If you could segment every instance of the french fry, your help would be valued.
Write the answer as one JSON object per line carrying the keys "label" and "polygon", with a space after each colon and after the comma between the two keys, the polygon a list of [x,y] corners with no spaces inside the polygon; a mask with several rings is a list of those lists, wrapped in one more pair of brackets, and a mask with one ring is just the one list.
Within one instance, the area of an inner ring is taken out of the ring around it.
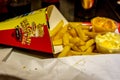
{"label": "french fry", "polygon": [[92,28],[90,26],[86,25],[82,25],[82,23],[80,22],[69,22],[70,26],[72,26],[72,27],[81,25],[81,28],[84,30],[90,30]]}
{"label": "french fry", "polygon": [[80,52],[71,50],[69,51],[67,56],[71,56],[78,55],[98,55],[100,53],[88,52]]}
{"label": "french fry", "polygon": [[79,47],[82,52],[83,52],[87,49],[86,46],[87,45],[84,45]]}
{"label": "french fry", "polygon": [[75,45],[71,46],[71,48],[72,50],[81,52],[81,50]]}
{"label": "french fry", "polygon": [[67,56],[67,54],[69,51],[71,47],[69,46],[64,46],[63,50],[62,51],[58,56],[59,59],[59,57],[63,57]]}
{"label": "french fry", "polygon": [[95,43],[95,40],[93,39],[89,39],[91,40],[88,40],[84,46],[81,46],[79,47],[83,52]]}
{"label": "french fry", "polygon": [[61,20],[58,24],[57,26],[56,24],[56,30],[55,28],[50,32],[52,33],[50,33],[52,37],[51,37],[53,41],[53,45],[55,46],[62,45],[63,47],[63,51],[62,49],[61,53],[58,54],[58,57],[75,56],[73,55],[92,55],[97,54],[97,52],[95,53],[96,46],[95,43],[94,45],[95,41],[94,39],[96,35],[101,34],[103,33],[99,33],[92,31],[91,27],[86,25],[82,25],[82,23],[76,22],[77,23],[71,22],[68,24],[64,26],[63,27],[63,23]]}
{"label": "french fry", "polygon": [[69,26],[68,33],[69,31],[69,34],[73,37],[77,37],[77,33],[75,29],[73,27]]}
{"label": "french fry", "polygon": [[86,54],[92,53],[95,47],[95,45],[90,46],[86,51],[85,50]]}
{"label": "french fry", "polygon": [[88,40],[88,36],[86,36],[84,32],[83,33],[81,26],[83,25],[78,25],[80,26],[76,26],[74,27],[79,37],[84,41]]}
{"label": "french fry", "polygon": [[91,38],[95,38],[96,34],[97,35],[99,34],[95,32],[91,32],[87,30],[83,30],[84,33]]}
{"label": "french fry", "polygon": [[81,52],[70,50],[68,54],[68,56],[79,55],[93,55],[98,53],[91,53],[85,52]]}
{"label": "french fry", "polygon": [[91,30],[91,27],[86,25],[83,25],[81,26],[82,30]]}
{"label": "french fry", "polygon": [[64,34],[65,33],[66,33],[68,25],[68,24],[64,26],[63,26],[61,30],[59,31],[58,32],[54,37],[54,40],[61,39],[62,39],[62,38]]}
{"label": "french fry", "polygon": [[81,25],[79,24],[83,25],[79,22],[69,22],[69,25],[73,27],[76,26]]}
{"label": "french fry", "polygon": [[80,41],[81,40],[77,37],[73,38],[73,36],[70,40],[70,43],[76,44],[76,43]]}
{"label": "french fry", "polygon": [[68,55],[82,55],[82,52],[70,50]]}
{"label": "french fry", "polygon": [[76,38],[72,38],[71,37],[70,42],[77,45],[78,46],[84,45],[86,43],[78,37],[74,37]]}
{"label": "french fry", "polygon": [[[75,45],[77,45],[77,46],[82,46],[82,45],[85,45],[85,41],[82,40],[82,39],[78,38],[80,40],[75,43]],[[76,37],[77,38],[77,37]]]}
{"label": "french fry", "polygon": [[86,46],[87,48],[94,44],[95,42],[95,40],[93,39],[91,39],[86,42]]}
{"label": "french fry", "polygon": [[53,40],[53,45],[55,46],[62,45],[62,39],[56,39],[58,40]]}
{"label": "french fry", "polygon": [[58,33],[56,32],[60,32],[58,31],[62,29],[60,28],[62,28],[64,23],[62,19],[51,31],[50,29],[50,37],[52,37],[56,35]]}
{"label": "french fry", "polygon": [[69,42],[70,36],[68,32],[66,32],[65,34],[64,32],[63,39],[63,43],[64,47],[65,45],[69,45],[70,43]]}
{"label": "french fry", "polygon": [[74,54],[73,54],[69,51],[67,55],[68,56],[74,56]]}

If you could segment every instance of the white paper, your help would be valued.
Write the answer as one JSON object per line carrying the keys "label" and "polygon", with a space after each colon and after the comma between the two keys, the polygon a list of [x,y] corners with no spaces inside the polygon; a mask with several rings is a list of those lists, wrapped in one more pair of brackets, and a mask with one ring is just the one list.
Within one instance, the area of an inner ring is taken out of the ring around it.
{"label": "white paper", "polygon": [[68,22],[60,12],[55,6],[54,6],[50,15],[49,22],[50,27],[51,31],[62,19],[64,23],[65,24],[69,23]]}
{"label": "white paper", "polygon": [[0,62],[4,60],[6,57],[7,59],[7,57],[11,52],[13,48],[0,46]]}
{"label": "white paper", "polygon": [[6,63],[1,63],[0,69],[0,73],[5,74],[7,74],[19,77],[24,79],[31,80],[80,80],[78,79],[85,80],[91,80],[89,79],[93,80],[92,77],[88,78],[86,77],[87,75],[75,68],[71,66],[66,64],[67,63],[64,63],[58,59],[57,58],[49,59],[42,59],[34,58],[30,56],[24,55],[25,54],[12,53],[15,55],[11,55],[9,59],[8,59]]}
{"label": "white paper", "polygon": [[120,54],[107,54],[105,55],[98,55],[92,56],[94,55],[90,56],[83,56],[69,57],[70,58],[65,60],[63,59],[62,58],[62,62],[66,62],[65,63],[74,67],[82,72],[87,74],[88,75],[94,77],[92,78],[97,78],[97,80],[99,79],[100,80],[119,80],[120,78]]}
{"label": "white paper", "polygon": [[[120,54],[115,54],[97,55],[79,56],[75,56],[60,58],[58,58],[42,59],[35,57],[29,56],[25,54],[21,54],[20,52],[15,52],[13,51],[11,55],[8,59],[5,64],[9,65],[10,67],[4,67],[0,68],[2,71],[0,69],[0,72],[10,74],[27,79],[28,80],[119,80],[120,78]],[[13,72],[11,68],[12,67],[14,67],[13,70],[14,68]],[[9,68],[11,69],[9,70],[8,68]]]}

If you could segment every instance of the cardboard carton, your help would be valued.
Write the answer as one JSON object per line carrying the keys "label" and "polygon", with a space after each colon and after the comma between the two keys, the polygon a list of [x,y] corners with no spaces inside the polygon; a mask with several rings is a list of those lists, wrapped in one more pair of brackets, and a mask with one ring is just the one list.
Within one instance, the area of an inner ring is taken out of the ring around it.
{"label": "cardboard carton", "polygon": [[68,22],[60,12],[54,5],[50,5],[52,6],[49,6],[45,8],[41,9],[28,13],[24,14],[20,16],[18,16],[14,18],[9,19],[2,22],[0,22],[0,35],[1,39],[0,40],[0,44],[7,45],[9,46],[21,48],[31,50],[43,52],[48,53],[57,53],[61,51],[62,49],[62,47],[60,46],[53,47],[51,41],[49,34],[49,33],[48,29],[52,29],[57,25],[60,20],[63,20],[66,25]]}
{"label": "cardboard carton", "polygon": [[46,15],[46,8],[42,8],[44,9],[37,10],[30,13],[15,17],[16,18],[9,19],[5,21],[1,22],[0,23],[0,44],[16,47],[23,48],[31,50],[39,51],[48,53],[52,53],[53,51],[50,38],[47,24]]}

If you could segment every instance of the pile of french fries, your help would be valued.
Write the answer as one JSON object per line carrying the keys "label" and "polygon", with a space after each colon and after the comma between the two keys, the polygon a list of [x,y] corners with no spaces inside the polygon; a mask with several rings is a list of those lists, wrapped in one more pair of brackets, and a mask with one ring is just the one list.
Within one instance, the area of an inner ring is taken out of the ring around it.
{"label": "pile of french fries", "polygon": [[82,23],[78,22],[79,23],[75,22],[69,22],[68,24],[64,25],[64,22],[62,20],[51,30],[50,31],[50,35],[53,45],[53,46],[57,46],[61,45],[63,46],[63,50],[59,53],[57,57],[63,57],[77,55],[87,55],[98,54],[96,50],[95,40],[95,36],[98,34],[100,34],[95,32],[94,32],[90,26],[86,25],[82,25]]}

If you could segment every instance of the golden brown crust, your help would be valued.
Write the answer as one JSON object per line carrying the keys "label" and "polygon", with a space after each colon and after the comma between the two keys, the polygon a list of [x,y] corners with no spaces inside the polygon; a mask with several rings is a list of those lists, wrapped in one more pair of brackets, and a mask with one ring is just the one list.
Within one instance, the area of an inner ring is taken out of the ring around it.
{"label": "golden brown crust", "polygon": [[94,31],[97,32],[114,32],[115,31],[117,27],[115,21],[111,19],[103,17],[96,17],[91,20],[91,21],[93,28]]}

